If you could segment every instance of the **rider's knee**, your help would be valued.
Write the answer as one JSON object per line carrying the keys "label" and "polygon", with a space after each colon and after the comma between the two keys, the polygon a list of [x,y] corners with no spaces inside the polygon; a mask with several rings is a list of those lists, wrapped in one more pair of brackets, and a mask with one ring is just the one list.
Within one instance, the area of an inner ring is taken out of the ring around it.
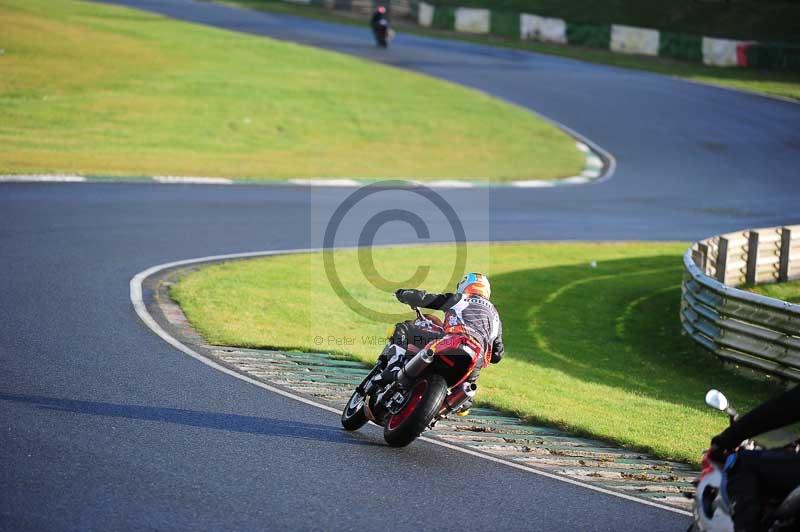
{"label": "rider's knee", "polygon": [[412,323],[408,321],[404,321],[396,324],[391,339],[392,343],[405,347],[409,342],[409,335],[411,331]]}

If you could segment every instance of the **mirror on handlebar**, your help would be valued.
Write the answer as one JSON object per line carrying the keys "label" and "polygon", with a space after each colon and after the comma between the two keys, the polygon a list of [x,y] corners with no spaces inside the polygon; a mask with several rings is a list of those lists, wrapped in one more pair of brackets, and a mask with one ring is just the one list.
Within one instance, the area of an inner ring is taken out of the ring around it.
{"label": "mirror on handlebar", "polygon": [[729,408],[729,403],[727,399],[723,393],[715,389],[712,389],[707,392],[705,399],[706,404],[711,407],[721,411],[725,411]]}

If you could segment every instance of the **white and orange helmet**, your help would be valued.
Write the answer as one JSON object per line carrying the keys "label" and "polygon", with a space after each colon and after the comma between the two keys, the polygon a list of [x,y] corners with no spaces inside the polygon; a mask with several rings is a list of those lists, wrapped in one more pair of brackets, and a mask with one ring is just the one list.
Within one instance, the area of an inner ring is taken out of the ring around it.
{"label": "white and orange helmet", "polygon": [[491,294],[491,287],[488,279],[484,274],[473,272],[466,274],[458,284],[456,290],[457,293],[468,295],[475,295],[480,296],[486,299],[489,299]]}

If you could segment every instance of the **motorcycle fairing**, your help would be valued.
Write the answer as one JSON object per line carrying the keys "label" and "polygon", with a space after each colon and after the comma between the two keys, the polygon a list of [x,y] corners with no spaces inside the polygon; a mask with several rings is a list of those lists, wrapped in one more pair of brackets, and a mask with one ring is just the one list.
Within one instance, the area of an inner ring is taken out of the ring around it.
{"label": "motorcycle fairing", "polygon": [[480,344],[469,336],[458,334],[448,334],[432,343],[427,347],[434,355],[436,370],[445,380],[450,388],[461,385],[472,373],[480,357],[482,350]]}

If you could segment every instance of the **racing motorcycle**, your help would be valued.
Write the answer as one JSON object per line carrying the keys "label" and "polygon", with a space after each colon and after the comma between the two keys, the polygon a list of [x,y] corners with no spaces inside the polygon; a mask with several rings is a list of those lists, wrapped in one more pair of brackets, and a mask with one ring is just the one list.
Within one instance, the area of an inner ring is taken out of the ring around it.
{"label": "racing motorcycle", "polygon": [[386,8],[380,5],[373,16],[371,22],[371,26],[377,47],[387,48],[389,43],[394,36],[394,30],[390,28],[389,20],[386,16]]}
{"label": "racing motorcycle", "polygon": [[[687,532],[734,532],[729,502],[724,489],[726,473],[725,468],[710,459],[710,450],[703,455],[701,472],[696,482],[696,491],[693,497],[693,521]],[[782,500],[766,500],[763,513],[762,528],[765,532],[788,532],[800,529],[800,486]],[[732,424],[740,415],[729,403],[726,397],[720,391],[712,389],[706,395],[706,403],[711,407],[727,413]],[[765,445],[755,440],[749,439],[742,442],[738,449],[745,450],[765,449]],[[787,441],[793,437],[786,431],[782,431],[778,434],[774,433],[771,439]],[[797,442],[785,447],[787,452],[798,451]]]}
{"label": "racing motorcycle", "polygon": [[373,34],[375,39],[376,45],[383,48],[387,48],[390,38],[390,34],[391,30],[386,19],[382,19],[372,26]]}
{"label": "racing motorcycle", "polygon": [[[356,388],[342,413],[341,420],[342,426],[349,431],[357,430],[369,421],[384,427],[384,439],[389,445],[399,447],[408,445],[426,430],[431,428],[441,419],[452,413],[463,415],[468,408],[478,386],[467,380],[481,358],[482,346],[469,336],[445,334],[440,319],[432,315],[423,315],[417,307],[411,307],[416,313],[415,326],[430,333],[431,338],[437,338],[425,348],[419,349],[410,342],[405,346],[407,355],[395,379],[387,383],[381,377],[389,362],[393,345],[388,342],[372,370]],[[490,357],[483,357],[486,364]]]}

